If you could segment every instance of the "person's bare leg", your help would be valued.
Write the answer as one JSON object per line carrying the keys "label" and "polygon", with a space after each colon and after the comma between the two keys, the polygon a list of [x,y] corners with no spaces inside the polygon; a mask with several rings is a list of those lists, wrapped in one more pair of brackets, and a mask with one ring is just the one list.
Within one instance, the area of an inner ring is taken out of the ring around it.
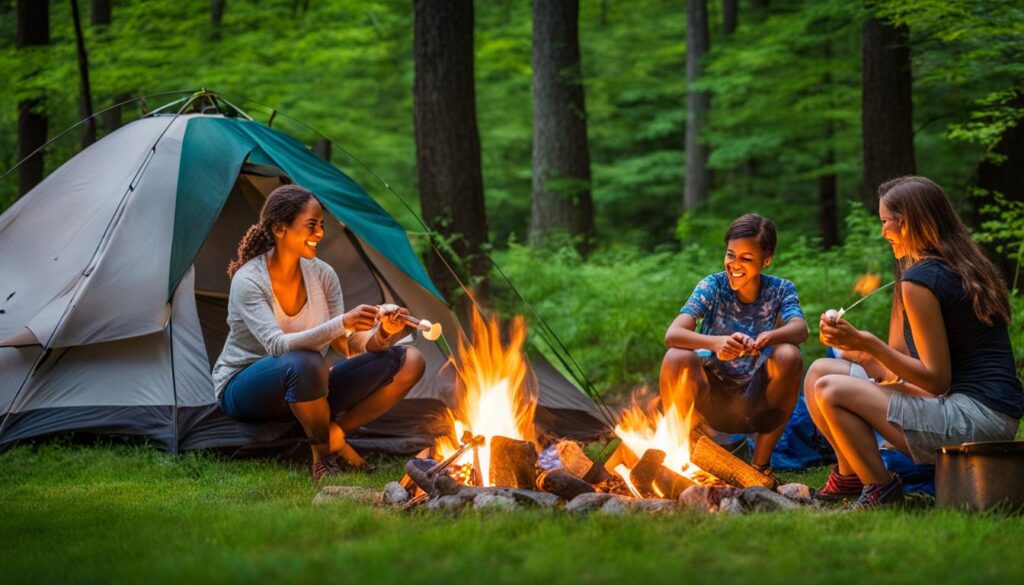
{"label": "person's bare leg", "polygon": [[832,447],[837,459],[837,465],[840,474],[849,476],[854,473],[852,468],[837,446],[828,423],[821,411],[821,397],[815,386],[818,380],[827,375],[848,375],[850,370],[850,362],[833,358],[823,358],[813,362],[805,378],[804,389],[808,410],[813,422]]}
{"label": "person's bare leg", "polygon": [[664,356],[659,378],[659,389],[663,411],[667,412],[670,405],[675,405],[680,416],[685,416],[695,404],[698,397],[707,392],[709,385],[700,357],[693,351],[684,349],[670,348]]}
{"label": "person's bare leg", "polygon": [[818,380],[816,388],[821,398],[821,413],[828,422],[837,446],[863,483],[883,484],[889,482],[889,476],[884,466],[873,431],[876,430],[897,449],[905,453],[909,452],[902,429],[887,420],[888,405],[893,391],[870,382],[840,375],[829,375]]}
{"label": "person's bare leg", "polygon": [[289,403],[290,409],[301,425],[310,443],[314,463],[330,453],[330,431],[329,427],[330,409],[326,397],[309,401]]}
{"label": "person's bare leg", "polygon": [[340,426],[340,430],[346,435],[354,432],[362,426],[384,414],[400,401],[419,380],[422,376],[425,368],[425,361],[421,353],[414,348],[408,347],[403,365],[393,378],[392,382],[382,387],[341,415],[337,421]]}
{"label": "person's bare leg", "polygon": [[781,411],[784,415],[783,419],[775,429],[757,434],[751,463],[760,466],[768,466],[774,448],[785,429],[795,406],[799,392],[799,384],[803,361],[799,348],[791,344],[779,344],[772,350],[772,354],[767,363],[769,381],[766,390],[767,408]]}

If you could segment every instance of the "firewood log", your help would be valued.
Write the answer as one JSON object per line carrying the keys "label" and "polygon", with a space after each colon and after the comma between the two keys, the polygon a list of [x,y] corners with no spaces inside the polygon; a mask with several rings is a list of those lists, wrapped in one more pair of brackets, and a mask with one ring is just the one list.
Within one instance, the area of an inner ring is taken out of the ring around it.
{"label": "firewood log", "polygon": [[571,500],[581,493],[592,493],[596,491],[593,486],[587,482],[563,470],[557,469],[542,472],[537,479],[537,488],[546,492],[557,495],[567,500]]}
{"label": "firewood log", "polygon": [[497,436],[490,441],[490,480],[493,485],[503,487],[534,488],[537,472],[537,453],[533,443]]}
{"label": "firewood log", "polygon": [[743,488],[758,486],[771,488],[771,478],[759,472],[747,463],[733,455],[706,436],[701,436],[697,441],[691,456],[692,462],[705,471],[721,479],[730,485]]}
{"label": "firewood log", "polygon": [[664,451],[653,449],[648,449],[630,471],[630,481],[633,485],[640,493],[643,497],[654,497],[657,495],[653,488],[653,484],[656,474],[663,466],[666,455]]}
{"label": "firewood log", "polygon": [[674,500],[687,488],[697,484],[688,478],[677,473],[665,466],[661,466],[655,474],[652,489],[659,497]]}

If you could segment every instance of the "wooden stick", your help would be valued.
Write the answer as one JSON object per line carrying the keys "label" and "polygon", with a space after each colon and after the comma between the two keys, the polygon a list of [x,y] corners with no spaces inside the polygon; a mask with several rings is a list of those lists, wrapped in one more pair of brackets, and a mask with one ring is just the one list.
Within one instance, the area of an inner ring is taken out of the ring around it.
{"label": "wooden stick", "polygon": [[666,456],[666,452],[656,449],[649,449],[643,455],[637,463],[632,468],[630,472],[630,481],[637,490],[645,497],[651,498],[657,496],[653,488],[656,473],[663,465]]}
{"label": "wooden stick", "polygon": [[730,485],[743,488],[758,486],[770,488],[772,483],[769,477],[761,473],[745,462],[733,455],[706,436],[701,436],[697,441],[691,456],[691,461],[705,471],[721,479]]}

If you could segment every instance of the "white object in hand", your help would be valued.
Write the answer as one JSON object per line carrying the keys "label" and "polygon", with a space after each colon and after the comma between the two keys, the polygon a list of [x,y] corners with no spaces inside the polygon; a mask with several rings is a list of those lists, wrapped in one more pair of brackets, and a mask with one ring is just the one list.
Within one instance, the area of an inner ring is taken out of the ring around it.
{"label": "white object in hand", "polygon": [[[423,335],[427,340],[436,341],[442,335],[442,327],[440,323],[433,323],[426,319],[418,319],[409,315],[400,315],[401,318],[415,328],[424,332]],[[381,316],[399,310],[399,306],[392,304],[381,304],[378,313]]]}
{"label": "white object in hand", "polygon": [[838,310],[830,309],[825,313],[825,319],[831,324],[835,324],[845,314],[845,310],[842,308]]}

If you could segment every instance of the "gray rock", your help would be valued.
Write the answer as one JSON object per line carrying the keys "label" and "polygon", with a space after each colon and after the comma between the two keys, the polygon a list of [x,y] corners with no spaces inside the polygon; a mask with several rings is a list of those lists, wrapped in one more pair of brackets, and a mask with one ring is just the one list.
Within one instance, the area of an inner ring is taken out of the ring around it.
{"label": "gray rock", "polygon": [[605,493],[584,493],[572,499],[566,506],[566,510],[573,513],[587,513],[600,508],[610,499],[615,496]]}
{"label": "gray rock", "polygon": [[800,508],[800,504],[778,493],[763,487],[752,487],[743,489],[740,493],[739,498],[745,509],[750,511],[767,512],[779,510],[790,510]]}
{"label": "gray rock", "polygon": [[375,504],[380,501],[381,497],[379,492],[371,488],[359,486],[338,486],[333,485],[323,487],[316,495],[313,500],[313,504],[318,505],[324,504],[335,501],[350,501],[367,504]]}
{"label": "gray rock", "polygon": [[737,497],[740,491],[734,488],[724,487],[692,486],[684,490],[678,499],[679,505],[687,508],[709,512],[714,512],[718,510],[721,500],[726,497],[733,498]]}
{"label": "gray rock", "polygon": [[777,489],[778,493],[787,497],[801,504],[809,504],[813,503],[813,489],[806,485],[798,483],[783,484]]}
{"label": "gray rock", "polygon": [[520,507],[514,498],[508,495],[499,493],[482,493],[475,496],[472,501],[474,509],[483,510],[514,510]]}
{"label": "gray rock", "polygon": [[745,512],[743,505],[738,498],[730,497],[724,497],[719,504],[719,513],[730,515],[743,515]]}
{"label": "gray rock", "polygon": [[406,489],[398,482],[393,481],[386,484],[382,493],[382,503],[389,505],[397,505],[402,504],[408,501],[410,496]]}
{"label": "gray rock", "polygon": [[612,495],[599,509],[599,514],[612,515],[620,515],[627,514],[633,511],[632,502],[637,500],[616,495]]}
{"label": "gray rock", "polygon": [[672,513],[679,509],[679,505],[676,500],[662,499],[635,499],[630,501],[630,508],[636,511],[654,514]]}
{"label": "gray rock", "polygon": [[462,498],[462,497],[451,495],[445,495],[428,500],[424,507],[425,509],[432,510],[460,510],[468,504],[468,500]]}

